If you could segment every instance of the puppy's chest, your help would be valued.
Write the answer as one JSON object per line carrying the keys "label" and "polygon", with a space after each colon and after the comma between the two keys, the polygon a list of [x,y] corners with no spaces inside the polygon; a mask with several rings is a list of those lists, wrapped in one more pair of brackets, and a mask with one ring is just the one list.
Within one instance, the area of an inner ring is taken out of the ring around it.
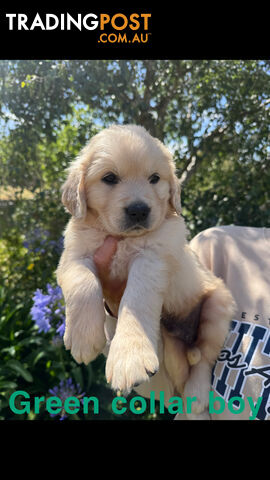
{"label": "puppy's chest", "polygon": [[129,266],[131,262],[137,255],[142,254],[144,250],[144,246],[142,242],[132,242],[125,240],[123,240],[118,243],[118,247],[116,253],[113,258],[110,269],[111,277],[120,279],[124,280],[128,277]]}

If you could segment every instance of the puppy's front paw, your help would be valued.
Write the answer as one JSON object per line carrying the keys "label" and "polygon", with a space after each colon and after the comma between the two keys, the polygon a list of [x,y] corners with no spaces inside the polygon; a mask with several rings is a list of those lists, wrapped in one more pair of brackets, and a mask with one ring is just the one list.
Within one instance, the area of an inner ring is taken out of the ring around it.
{"label": "puppy's front paw", "polygon": [[75,321],[71,322],[67,315],[66,330],[63,338],[66,349],[70,350],[73,357],[78,363],[85,363],[86,365],[97,357],[101,353],[104,348],[106,343],[106,339],[104,331],[104,321],[96,322],[92,322],[89,318],[85,322],[83,318],[79,318]]}
{"label": "puppy's front paw", "polygon": [[134,386],[136,386],[146,381],[157,372],[159,365],[157,356],[153,348],[147,339],[139,337],[116,334],[112,341],[106,365],[106,375],[107,381],[111,383],[112,390],[121,390],[124,394],[128,394]]}

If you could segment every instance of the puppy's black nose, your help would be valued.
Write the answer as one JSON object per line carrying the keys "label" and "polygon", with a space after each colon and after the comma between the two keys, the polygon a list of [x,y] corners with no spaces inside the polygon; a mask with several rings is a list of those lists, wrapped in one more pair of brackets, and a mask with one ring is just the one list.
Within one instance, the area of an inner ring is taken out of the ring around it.
{"label": "puppy's black nose", "polygon": [[147,218],[149,214],[150,210],[149,206],[143,202],[135,202],[126,207],[125,210],[127,215],[129,219],[133,224],[140,223],[144,222]]}

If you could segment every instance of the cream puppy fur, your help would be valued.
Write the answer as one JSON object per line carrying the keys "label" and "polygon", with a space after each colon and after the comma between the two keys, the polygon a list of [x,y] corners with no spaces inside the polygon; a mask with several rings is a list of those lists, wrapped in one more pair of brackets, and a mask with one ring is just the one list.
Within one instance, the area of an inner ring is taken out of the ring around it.
{"label": "cream puppy fur", "polygon": [[[102,288],[93,261],[93,254],[109,234],[119,238],[117,251],[112,261],[110,276],[128,281],[120,303],[115,333],[109,346],[106,368],[106,376],[113,389],[129,392],[132,387],[148,380],[159,369],[158,344],[161,334],[163,339],[164,363],[176,391],[184,397],[197,397],[193,410],[195,414],[203,411],[207,406],[210,387],[210,372],[225,339],[234,310],[233,298],[221,280],[201,266],[187,244],[184,220],[180,215],[180,188],[171,154],[159,140],[151,136],[143,127],[132,125],[118,126],[105,129],[92,138],[69,168],[68,176],[63,188],[62,201],[72,216],[65,231],[64,250],[57,269],[57,280],[62,289],[66,304],[66,328],[63,341],[77,362],[87,364],[103,351],[106,344],[105,314]],[[199,317],[198,333],[193,343],[187,346],[179,337],[178,332],[183,321],[195,311]]]}

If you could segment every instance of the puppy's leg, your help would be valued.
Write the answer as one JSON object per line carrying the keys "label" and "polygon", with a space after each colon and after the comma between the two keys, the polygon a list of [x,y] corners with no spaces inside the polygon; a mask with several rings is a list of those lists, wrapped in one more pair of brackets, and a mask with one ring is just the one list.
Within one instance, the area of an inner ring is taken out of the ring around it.
{"label": "puppy's leg", "polygon": [[[186,399],[184,396],[184,385],[188,378],[190,370],[190,365],[197,363],[201,358],[200,350],[196,347],[187,347],[182,340],[174,336],[170,335],[166,329],[162,326],[162,333],[164,349],[164,365],[176,391],[176,394],[180,394],[182,398]],[[187,419],[206,420],[210,419],[209,413],[205,410],[198,414],[186,413]],[[192,412],[193,401],[191,396],[192,403],[185,401],[186,412],[190,407]],[[178,420],[177,416],[174,420]],[[189,406],[187,409],[187,403]]]}
{"label": "puppy's leg", "polygon": [[158,369],[159,364],[157,354],[157,349],[160,332],[160,318],[164,295],[167,284],[167,271],[165,263],[152,251],[148,251],[134,259],[130,269],[126,288],[120,304],[116,332],[111,344],[106,366],[106,376],[113,389],[129,392],[133,386],[148,380]]}
{"label": "puppy's leg", "polygon": [[102,289],[99,281],[94,272],[92,263],[90,259],[65,260],[64,253],[57,270],[57,280],[62,289],[66,304],[66,327],[64,337],[64,343],[67,349],[70,349],[72,355],[78,363],[84,362],[86,365],[95,358],[101,352],[105,345],[106,341],[104,330],[105,313],[103,303]]}
{"label": "puppy's leg", "polygon": [[187,348],[183,341],[175,336],[169,334],[165,327],[161,327],[162,336],[163,340],[163,345],[164,365],[176,391],[178,394],[182,395],[184,390],[184,386],[187,380],[189,373],[190,368],[187,359]]}
{"label": "puppy's leg", "polygon": [[197,414],[201,413],[208,406],[209,398],[209,393],[211,385],[211,370],[224,342],[229,329],[229,324],[233,317],[235,306],[232,296],[224,284],[221,279],[215,279],[215,287],[208,295],[202,307],[200,322],[198,332],[198,338],[195,345],[200,349],[201,356],[201,360],[191,368],[190,375],[185,386],[184,393],[184,397],[197,397],[197,401],[192,406],[192,413]]}

